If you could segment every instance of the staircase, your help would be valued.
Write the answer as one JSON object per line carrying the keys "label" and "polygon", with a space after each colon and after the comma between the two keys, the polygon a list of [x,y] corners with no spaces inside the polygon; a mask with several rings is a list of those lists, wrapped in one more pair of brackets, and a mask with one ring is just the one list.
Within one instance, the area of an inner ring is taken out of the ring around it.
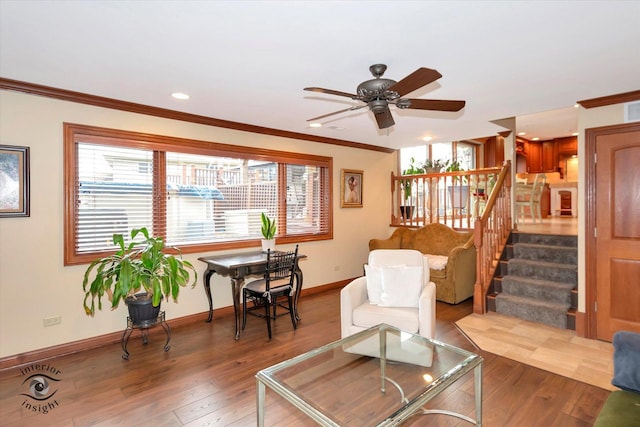
{"label": "staircase", "polygon": [[532,234],[517,232],[513,232],[503,254],[493,280],[493,291],[489,293],[487,304],[489,310],[502,314],[565,329],[575,330],[575,314],[577,307],[577,236]]}

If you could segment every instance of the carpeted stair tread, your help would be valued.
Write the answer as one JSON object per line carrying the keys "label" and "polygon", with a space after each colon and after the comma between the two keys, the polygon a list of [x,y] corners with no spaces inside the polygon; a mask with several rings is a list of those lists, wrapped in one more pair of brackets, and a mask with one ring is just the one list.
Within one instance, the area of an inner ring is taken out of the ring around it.
{"label": "carpeted stair tread", "polygon": [[513,246],[514,257],[522,259],[536,260],[546,262],[552,262],[566,264],[577,265],[577,247],[571,247],[532,243],[515,243]]}
{"label": "carpeted stair tread", "polygon": [[574,284],[544,280],[539,280],[526,277],[510,276],[505,276],[502,280],[502,293],[511,295],[538,299],[540,300],[553,301],[571,304],[571,292],[575,286]]}
{"label": "carpeted stair tread", "polygon": [[541,261],[536,261],[517,258],[513,258],[508,261],[508,271],[507,275],[513,275],[523,277],[527,277],[541,280],[545,280],[577,285],[577,266],[553,262]]}
{"label": "carpeted stair tread", "polygon": [[524,243],[541,244],[557,246],[577,247],[577,236],[569,235],[559,235],[537,234],[522,233],[516,232],[514,235],[514,243]]}
{"label": "carpeted stair tread", "polygon": [[543,307],[552,310],[560,312],[566,316],[567,311],[569,308],[569,304],[537,300],[518,296],[514,295],[509,295],[502,293],[496,296],[496,300],[507,300],[538,307]]}
{"label": "carpeted stair tread", "polygon": [[545,301],[501,293],[496,296],[496,312],[506,315],[519,318],[530,321],[537,322],[564,329],[568,328],[566,315],[569,308],[569,304]]}
{"label": "carpeted stair tread", "polygon": [[577,287],[577,236],[537,234],[514,232],[511,236],[511,243],[505,250],[506,258],[500,263],[500,267],[494,281],[497,290],[492,303],[495,311],[502,314],[565,329],[569,326],[568,313],[572,303],[572,294]]}
{"label": "carpeted stair tread", "polygon": [[531,265],[539,265],[544,268],[562,268],[570,270],[576,270],[578,267],[574,266],[561,263],[556,262],[544,261],[529,260],[527,259],[513,258],[509,260],[509,265],[513,262],[517,263],[521,263]]}

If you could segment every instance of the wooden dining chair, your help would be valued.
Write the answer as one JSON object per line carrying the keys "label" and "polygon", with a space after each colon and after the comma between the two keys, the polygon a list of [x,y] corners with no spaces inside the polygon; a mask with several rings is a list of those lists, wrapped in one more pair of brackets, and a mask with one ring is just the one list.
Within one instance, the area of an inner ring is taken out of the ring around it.
{"label": "wooden dining chair", "polygon": [[[293,295],[295,290],[294,283],[298,249],[298,244],[294,250],[285,252],[268,250],[266,270],[263,278],[249,282],[243,288],[243,318],[242,329],[244,330],[246,325],[247,313],[266,319],[269,339],[272,338],[271,320],[277,317],[276,308],[280,307],[286,310],[280,314],[289,313],[294,330],[297,326]],[[287,304],[278,302],[278,298],[286,298]],[[251,307],[247,307],[249,302],[253,303]]]}
{"label": "wooden dining chair", "polygon": [[518,185],[516,188],[516,194],[515,207],[518,211],[517,218],[525,219],[525,211],[528,206],[530,214],[534,223],[536,222],[536,215],[542,223],[541,208],[541,202],[542,194],[546,180],[546,175],[540,173],[535,176],[533,185]]}

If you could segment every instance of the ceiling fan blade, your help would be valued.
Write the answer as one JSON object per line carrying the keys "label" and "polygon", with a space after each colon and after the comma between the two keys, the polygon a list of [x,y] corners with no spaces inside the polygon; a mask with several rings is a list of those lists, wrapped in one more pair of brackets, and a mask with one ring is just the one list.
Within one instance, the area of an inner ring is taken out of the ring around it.
{"label": "ceiling fan blade", "polygon": [[391,86],[388,90],[397,92],[401,96],[410,93],[417,89],[435,81],[443,76],[436,70],[422,67],[418,69],[406,77]]}
{"label": "ceiling fan blade", "polygon": [[355,110],[366,107],[368,105],[364,104],[366,105],[355,106],[341,110],[326,114],[312,118],[307,120],[308,122],[317,120],[333,115],[341,113],[348,111]]}
{"label": "ceiling fan blade", "polygon": [[442,100],[420,99],[409,99],[411,105],[405,108],[427,110],[446,111],[453,112],[461,110],[465,105],[467,101],[451,100]]}
{"label": "ceiling fan blade", "polygon": [[380,113],[374,113],[375,118],[378,125],[379,129],[383,129],[388,128],[394,125],[395,123],[393,118],[389,109],[386,109],[386,110]]}
{"label": "ceiling fan blade", "polygon": [[304,90],[309,91],[322,93],[335,95],[340,96],[348,97],[353,99],[357,99],[357,95],[352,94],[340,91],[322,88],[316,87],[306,87],[308,88],[304,88]]}

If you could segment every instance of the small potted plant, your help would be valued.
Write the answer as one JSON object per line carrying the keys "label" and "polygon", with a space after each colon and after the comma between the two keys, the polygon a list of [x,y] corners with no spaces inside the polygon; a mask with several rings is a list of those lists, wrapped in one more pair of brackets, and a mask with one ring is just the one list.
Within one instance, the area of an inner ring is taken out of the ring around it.
{"label": "small potted plant", "polygon": [[[401,185],[403,189],[403,197],[404,205],[400,206],[401,214],[404,219],[411,219],[413,212],[413,206],[409,204],[412,194],[412,179],[406,179],[401,181]],[[424,167],[419,166],[415,164],[415,160],[412,156],[410,159],[409,168],[405,169],[402,173],[402,175],[416,175],[425,173]]]}
{"label": "small potted plant", "polygon": [[447,160],[437,159],[433,160],[431,159],[427,159],[424,164],[424,168],[427,174],[428,173],[440,173],[442,169],[446,168],[448,165],[449,161]]}
{"label": "small potted plant", "polygon": [[[118,247],[115,253],[91,262],[84,275],[83,288],[85,295],[83,305],[87,315],[94,316],[96,308],[102,309],[102,297],[106,295],[111,304],[112,309],[116,308],[122,299],[128,305],[130,317],[135,324],[152,321],[157,318],[162,298],[177,300],[180,289],[188,284],[193,273],[192,287],[196,286],[197,272],[189,261],[183,260],[177,248],[165,246],[163,238],[150,236],[146,227],[131,230],[131,242],[126,245],[123,234],[113,234],[113,243]],[[178,255],[163,253],[168,248],[178,251]],[[143,236],[142,240],[135,240],[138,235]]]}
{"label": "small potted plant", "polygon": [[275,237],[277,229],[276,222],[270,218],[263,212],[261,214],[262,227],[261,225],[261,232],[263,237],[262,242],[262,252],[267,252],[270,248],[272,252],[275,249]]}

